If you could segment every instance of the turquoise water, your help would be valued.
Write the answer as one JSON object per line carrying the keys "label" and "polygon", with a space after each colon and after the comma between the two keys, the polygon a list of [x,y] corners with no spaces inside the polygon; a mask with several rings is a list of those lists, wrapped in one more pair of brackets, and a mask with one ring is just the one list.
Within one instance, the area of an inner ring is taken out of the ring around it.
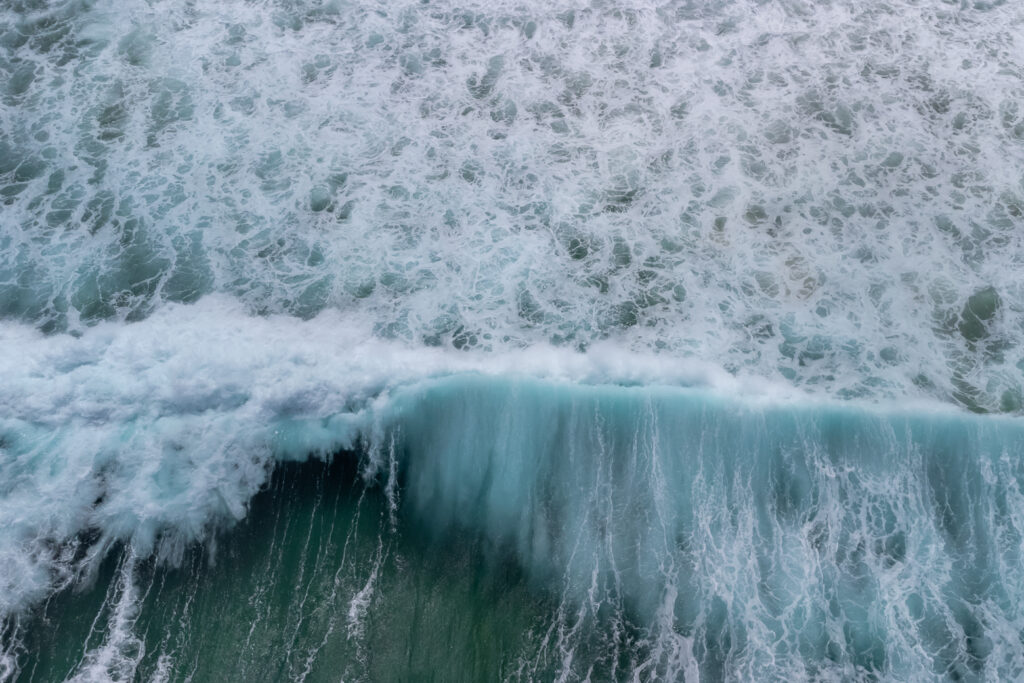
{"label": "turquoise water", "polygon": [[0,681],[219,680],[1012,680],[1022,677],[1022,412],[1024,404],[1024,11],[1014,2],[822,1],[392,2],[321,0],[12,0],[0,10]]}
{"label": "turquoise water", "polygon": [[88,570],[92,575],[6,625],[24,680],[121,676],[166,680],[292,680],[517,679],[736,678],[1014,678],[1024,669],[1019,626],[1023,466],[1013,455],[1024,445],[1024,430],[1015,419],[965,417],[956,413],[749,402],[678,388],[592,386],[468,375],[430,381],[396,393],[368,422],[380,445],[335,453],[329,464],[288,464],[278,469],[237,525],[185,546],[171,568],[118,543]]}

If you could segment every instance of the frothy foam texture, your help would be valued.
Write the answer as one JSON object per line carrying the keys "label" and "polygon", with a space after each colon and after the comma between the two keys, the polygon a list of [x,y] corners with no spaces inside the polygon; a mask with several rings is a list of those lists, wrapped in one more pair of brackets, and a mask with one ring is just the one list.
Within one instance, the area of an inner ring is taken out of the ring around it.
{"label": "frothy foam texture", "polygon": [[310,316],[323,309],[343,310],[369,322],[380,337],[413,343],[500,351],[541,342],[581,349],[605,338],[633,351],[679,353],[845,397],[926,393],[980,410],[1020,410],[1024,284],[1019,266],[1024,210],[1021,10],[1018,3],[695,3],[599,2],[587,7],[554,3],[252,3],[154,1],[16,5],[0,13],[6,86],[0,147],[4,231],[0,238],[0,312],[50,330],[78,330],[99,320],[143,318],[165,301],[192,301],[209,292],[231,293],[254,311]]}
{"label": "frothy foam texture", "polygon": [[85,530],[98,529],[103,539],[89,551],[100,558],[107,541],[129,538],[141,556],[153,552],[161,532],[172,531],[160,553],[175,556],[186,542],[204,537],[210,522],[244,517],[247,501],[263,483],[274,458],[298,458],[355,448],[361,435],[372,433],[366,412],[373,402],[386,402],[389,389],[452,373],[523,374],[563,381],[693,385],[772,396],[785,391],[756,380],[745,383],[714,367],[652,355],[643,357],[600,346],[587,355],[548,346],[500,355],[414,347],[376,340],[371,333],[331,311],[305,323],[286,316],[250,317],[235,300],[210,296],[194,306],[168,305],[140,323],[101,323],[78,336],[45,336],[28,326],[0,325],[3,348],[11,350],[0,359],[0,443],[4,480],[0,508],[7,525],[0,541],[5,564],[18,570],[1,573],[0,612],[47,593],[55,582],[74,581],[74,574],[64,573],[78,549],[64,545]]}

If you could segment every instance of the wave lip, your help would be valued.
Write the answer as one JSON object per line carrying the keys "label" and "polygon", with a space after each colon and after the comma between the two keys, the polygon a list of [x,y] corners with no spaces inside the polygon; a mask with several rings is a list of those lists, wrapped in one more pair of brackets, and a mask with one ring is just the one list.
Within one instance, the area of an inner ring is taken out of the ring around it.
{"label": "wave lip", "polygon": [[211,524],[244,516],[248,500],[263,485],[273,462],[350,449],[371,430],[374,402],[386,401],[393,388],[461,371],[497,375],[512,372],[563,381],[643,383],[657,378],[676,383],[727,387],[738,381],[710,365],[621,353],[610,347],[583,354],[547,347],[493,355],[420,348],[376,339],[368,328],[330,311],[305,323],[286,316],[251,317],[231,298],[211,296],[192,306],[168,305],[137,324],[101,323],[79,335],[44,335],[26,325],[0,324],[0,342],[11,351],[0,358],[0,467],[0,511],[7,524],[0,536],[0,555],[15,571],[0,576],[0,611],[8,612],[40,599],[53,587],[74,579],[64,548],[83,531],[99,534],[101,548],[114,539],[131,540],[140,554],[179,555],[184,543],[205,537]]}
{"label": "wave lip", "polygon": [[154,554],[172,562],[215,527],[241,519],[275,462],[361,450],[363,477],[379,483],[394,515],[410,516],[437,535],[460,529],[511,555],[538,585],[556,588],[593,619],[612,606],[640,622],[653,648],[678,654],[673,667],[739,675],[797,667],[806,675],[876,671],[899,676],[943,669],[1004,674],[1024,667],[1014,625],[1024,588],[1017,576],[1024,518],[1024,426],[1015,418],[970,416],[942,406],[872,406],[810,400],[700,367],[651,358],[536,350],[496,357],[382,344],[332,315],[297,324],[292,318],[248,318],[222,299],[187,307],[170,307],[137,324],[97,326],[80,337],[44,337],[16,325],[3,328],[5,341],[22,344],[23,360],[4,359],[3,479],[0,554],[17,572],[4,573],[1,608],[10,614],[81,578],[114,541],[127,541],[139,558]]}

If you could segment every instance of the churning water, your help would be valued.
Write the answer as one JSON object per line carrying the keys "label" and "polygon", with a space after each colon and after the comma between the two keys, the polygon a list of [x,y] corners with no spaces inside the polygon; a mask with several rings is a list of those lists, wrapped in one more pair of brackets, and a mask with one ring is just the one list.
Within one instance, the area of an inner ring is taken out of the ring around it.
{"label": "churning water", "polygon": [[0,13],[0,680],[992,680],[1024,677],[1024,4],[998,0],[688,0],[654,1],[6,0]]}

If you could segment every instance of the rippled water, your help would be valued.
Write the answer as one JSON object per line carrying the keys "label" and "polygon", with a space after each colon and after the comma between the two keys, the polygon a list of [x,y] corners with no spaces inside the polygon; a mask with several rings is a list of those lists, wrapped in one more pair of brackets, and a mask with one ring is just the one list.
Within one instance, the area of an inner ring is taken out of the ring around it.
{"label": "rippled water", "polygon": [[1014,678],[1021,675],[1019,458],[1024,372],[1024,8],[997,1],[488,3],[186,0],[9,2],[0,7],[0,565],[0,680],[396,679],[829,679]]}

